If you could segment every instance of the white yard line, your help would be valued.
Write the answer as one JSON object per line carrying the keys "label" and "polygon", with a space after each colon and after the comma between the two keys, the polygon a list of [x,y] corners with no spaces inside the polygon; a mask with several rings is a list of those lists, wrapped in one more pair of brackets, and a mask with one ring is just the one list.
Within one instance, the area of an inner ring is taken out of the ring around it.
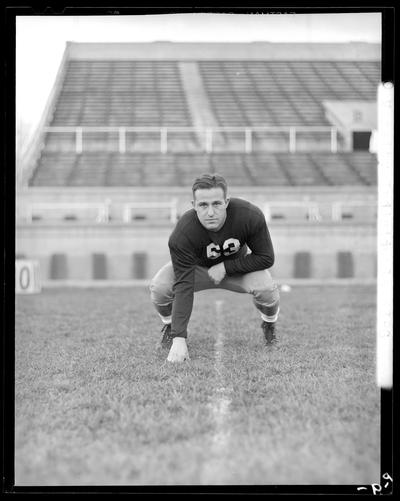
{"label": "white yard line", "polygon": [[231,400],[230,396],[233,391],[232,387],[226,386],[226,382],[224,374],[223,349],[224,349],[224,333],[222,311],[224,301],[216,300],[216,340],[214,346],[214,352],[216,380],[216,384],[210,405],[209,404],[215,425],[215,430],[212,438],[210,451],[201,475],[201,484],[213,484],[224,483],[224,474],[226,474],[224,456],[230,441],[231,431],[227,423],[229,416]]}

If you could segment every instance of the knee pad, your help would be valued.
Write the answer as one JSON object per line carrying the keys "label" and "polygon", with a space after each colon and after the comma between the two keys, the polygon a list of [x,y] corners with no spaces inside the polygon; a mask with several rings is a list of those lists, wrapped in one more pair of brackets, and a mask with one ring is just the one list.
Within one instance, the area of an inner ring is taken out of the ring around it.
{"label": "knee pad", "polygon": [[280,296],[278,287],[276,284],[272,284],[271,286],[265,289],[261,290],[254,291],[253,295],[253,299],[255,303],[263,306],[272,307],[279,304]]}
{"label": "knee pad", "polygon": [[173,300],[173,294],[172,289],[169,284],[161,283],[153,279],[150,284],[149,288],[150,292],[150,295],[152,302],[160,306],[166,306],[171,304]]}

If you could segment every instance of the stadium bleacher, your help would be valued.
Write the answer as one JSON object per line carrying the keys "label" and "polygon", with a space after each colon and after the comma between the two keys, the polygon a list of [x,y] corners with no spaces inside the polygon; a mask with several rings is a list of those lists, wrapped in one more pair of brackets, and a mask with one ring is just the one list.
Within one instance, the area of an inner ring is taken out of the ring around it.
{"label": "stadium bleacher", "polygon": [[39,168],[35,172],[31,182],[32,186],[175,186],[191,186],[194,176],[206,172],[218,172],[228,177],[231,185],[242,186],[317,186],[372,185],[376,184],[376,156],[366,152],[318,153],[301,153],[263,152],[250,154],[240,153],[216,153],[210,154],[198,153],[131,153],[119,154],[115,152],[89,152],[80,154],[47,152],[42,155]]}
{"label": "stadium bleacher", "polygon": [[[307,260],[306,278],[351,278],[370,279],[376,276],[377,155],[368,143],[373,133],[377,86],[380,80],[379,47],[366,44],[235,44],[159,44],[69,44],[40,125],[19,193],[17,252],[38,260],[45,279],[107,279],[150,278],[169,257],[166,243],[173,224],[190,205],[190,187],[195,177],[204,172],[218,172],[226,176],[232,195],[248,199],[260,207],[271,225],[278,258],[274,270],[279,277],[298,277],[299,258]],[[352,264],[345,273],[338,263],[341,258]],[[143,256],[132,272],[132,257]]]}
{"label": "stadium bleacher", "polygon": [[54,115],[51,125],[56,126],[74,125],[75,126],[108,125],[125,126],[134,125],[138,126],[173,125],[189,126],[191,122],[176,62],[144,61],[70,61],[66,69],[66,74],[62,90],[55,107]]}
{"label": "stadium bleacher", "polygon": [[[229,173],[232,184],[264,185],[370,185],[376,183],[375,156],[367,152],[345,152],[340,133],[337,138],[338,155],[333,156],[329,150],[331,137],[322,130],[301,130],[307,126],[326,128],[330,127],[323,105],[324,101],[361,99],[375,101],[380,68],[379,61],[301,60],[200,60],[195,62],[206,98],[203,103],[219,127],[271,127],[270,131],[254,129],[251,135],[251,149],[244,154],[238,150],[233,154],[229,144],[244,144],[244,133],[223,131],[214,133],[214,145],[205,152],[199,134],[192,130],[196,121],[182,79],[182,67],[178,60],[72,59],[66,62],[64,77],[50,117],[41,152],[29,181],[30,186],[169,186],[189,184],[192,173],[186,177],[185,158],[192,171],[208,170]],[[156,154],[160,149],[160,132],[163,127],[168,127],[168,141],[162,155]],[[296,127],[296,151],[290,151],[289,127]],[[188,128],[185,137],[178,138],[172,127]],[[123,133],[123,151],[121,147],[120,128],[127,128]],[[77,127],[81,144],[77,147]],[[132,130],[128,127],[146,129]],[[183,155],[189,150],[190,156]]]}
{"label": "stadium bleacher", "polygon": [[201,61],[199,65],[210,100],[221,125],[329,125],[322,106],[324,100],[341,99],[345,100],[362,99],[374,101],[376,97],[376,86],[379,81],[380,67],[379,63],[362,62],[296,61],[262,61],[258,62],[238,61]]}
{"label": "stadium bleacher", "polygon": [[364,180],[365,184],[370,185],[377,185],[377,162],[376,155],[372,155],[368,152],[360,152],[362,151],[349,155],[347,158],[347,162]]}

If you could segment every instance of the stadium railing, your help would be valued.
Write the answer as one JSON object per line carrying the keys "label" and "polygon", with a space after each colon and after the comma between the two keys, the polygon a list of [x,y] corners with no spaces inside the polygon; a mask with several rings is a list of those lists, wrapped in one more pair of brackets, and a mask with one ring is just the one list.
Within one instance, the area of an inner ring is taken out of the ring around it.
{"label": "stadium railing", "polygon": [[322,219],[318,203],[310,202],[305,202],[288,201],[284,202],[269,202],[263,205],[263,211],[267,222],[269,222],[277,217],[276,212],[274,215],[273,210],[279,208],[283,209],[285,211],[289,208],[294,208],[296,212],[297,217],[301,214],[304,218],[310,221],[321,221]]}
{"label": "stadium railing", "polygon": [[[61,203],[55,202],[48,203],[28,202],[24,204],[25,209],[18,212],[18,222],[31,223],[36,221],[49,222],[56,220],[64,220],[99,223],[131,223],[138,220],[148,220],[167,221],[173,224],[177,222],[180,216],[179,209],[179,202],[176,197],[167,202],[123,202],[113,203],[109,198],[102,202],[93,203],[85,202],[65,202]],[[286,201],[270,201],[263,204],[262,208],[267,221],[281,220],[288,221],[300,220],[312,222],[339,222],[346,219],[365,220],[375,220],[377,216],[377,203],[366,201],[346,201],[318,202],[308,200]]]}
{"label": "stadium railing", "polygon": [[243,141],[243,151],[250,154],[253,150],[253,133],[275,133],[280,132],[287,133],[287,140],[288,150],[294,154],[297,150],[297,144],[298,136],[302,133],[322,133],[327,135],[329,145],[328,150],[332,153],[338,152],[338,129],[333,126],[267,126],[223,127],[206,127],[202,128],[192,127],[141,127],[119,126],[62,126],[48,126],[44,128],[44,133],[71,133],[75,135],[75,151],[78,155],[84,151],[84,134],[99,133],[118,133],[118,146],[116,150],[123,154],[127,149],[127,145],[126,134],[131,132],[136,133],[145,133],[151,135],[158,135],[159,139],[159,151],[162,153],[167,153],[169,149],[169,134],[175,134],[193,132],[199,137],[203,139],[203,149],[208,153],[214,152],[214,143],[213,139],[216,133],[238,133],[242,135]]}
{"label": "stadium railing", "polygon": [[123,215],[123,221],[127,223],[132,221],[132,211],[135,209],[145,209],[146,211],[149,209],[167,209],[169,212],[169,219],[172,223],[176,223],[178,219],[177,199],[175,198],[168,203],[154,202],[142,202],[130,203],[124,204]]}
{"label": "stadium railing", "polygon": [[42,213],[57,213],[61,212],[65,218],[72,210],[72,214],[76,216],[81,211],[92,211],[92,217],[88,217],[88,219],[92,219],[96,222],[109,222],[109,217],[110,203],[106,201],[103,203],[89,203],[85,202],[79,203],[74,203],[70,202],[66,203],[34,203],[26,205],[25,216],[27,222],[32,222],[37,218],[41,219]]}
{"label": "stadium railing", "polygon": [[[23,210],[20,218],[31,224],[36,220],[47,221],[54,220],[54,214],[60,218],[73,220],[90,221],[97,223],[110,223],[113,215],[113,219],[121,222],[128,223],[132,221],[132,217],[134,209],[140,209],[141,213],[138,218],[142,220],[143,210],[146,215],[150,215],[148,211],[157,210],[165,211],[167,218],[170,222],[175,224],[178,219],[178,202],[175,197],[169,202],[142,202],[126,203],[122,204],[122,209],[117,217],[112,212],[112,204],[110,199],[106,199],[103,203],[75,202],[69,202],[59,203],[55,202],[49,203],[26,203],[24,212]],[[50,212],[52,217],[45,218]],[[160,218],[159,211],[155,217]]]}
{"label": "stadium railing", "polygon": [[331,217],[332,221],[340,221],[346,217],[345,209],[353,209],[358,208],[362,210],[366,210],[373,211],[375,219],[377,215],[377,204],[368,203],[360,201],[348,201],[344,202],[342,201],[338,201],[331,204]]}

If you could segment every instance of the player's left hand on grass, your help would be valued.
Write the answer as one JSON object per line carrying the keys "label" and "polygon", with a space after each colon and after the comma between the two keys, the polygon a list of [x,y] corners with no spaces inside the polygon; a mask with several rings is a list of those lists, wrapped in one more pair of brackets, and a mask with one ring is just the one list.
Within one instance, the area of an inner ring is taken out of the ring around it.
{"label": "player's left hand on grass", "polygon": [[226,274],[226,270],[223,262],[213,266],[208,269],[208,274],[212,281],[217,285],[223,280]]}
{"label": "player's left hand on grass", "polygon": [[182,362],[186,360],[190,360],[188,349],[186,343],[186,339],[182,337],[174,337],[167,359],[167,361],[172,362]]}

